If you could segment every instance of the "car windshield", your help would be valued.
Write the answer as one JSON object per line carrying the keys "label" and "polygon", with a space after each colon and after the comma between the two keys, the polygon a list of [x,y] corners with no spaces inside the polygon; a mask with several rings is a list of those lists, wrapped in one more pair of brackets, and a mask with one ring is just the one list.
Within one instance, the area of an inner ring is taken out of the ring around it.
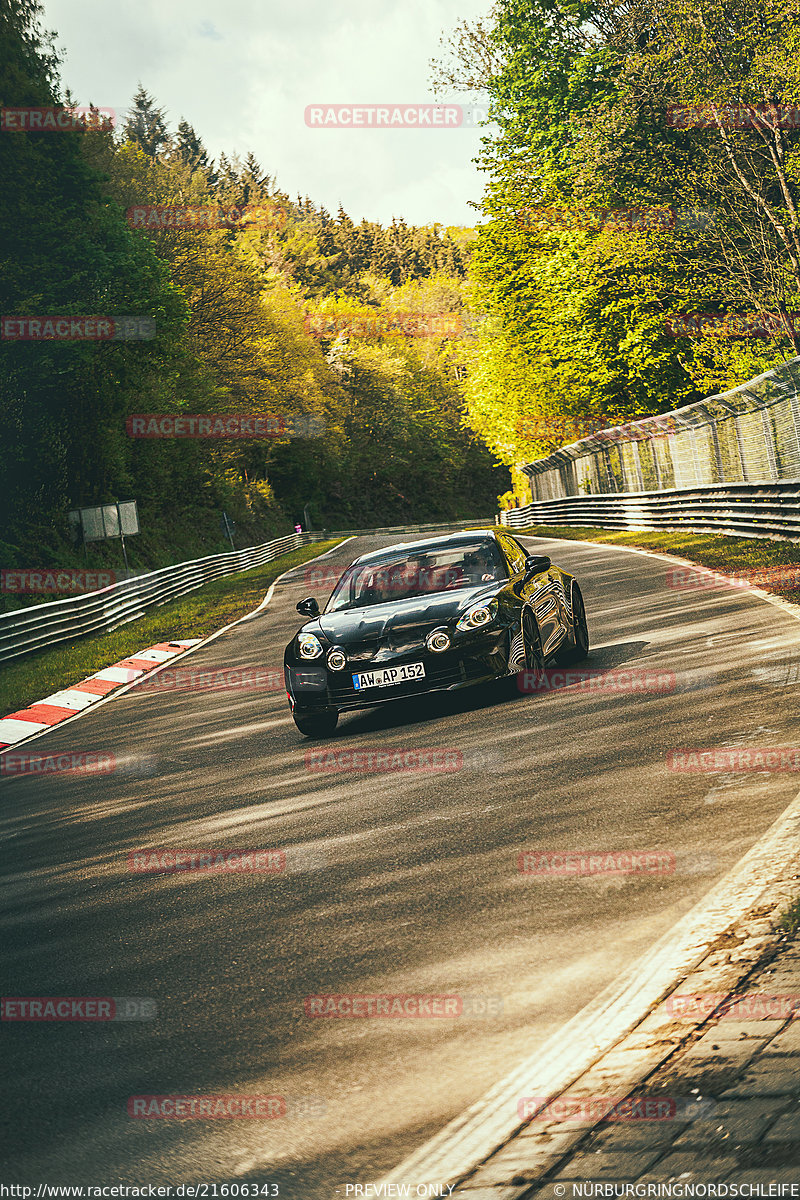
{"label": "car windshield", "polygon": [[508,573],[499,547],[493,542],[476,542],[402,553],[398,552],[364,563],[353,564],[340,580],[325,609],[327,613],[379,604],[442,592],[507,578]]}

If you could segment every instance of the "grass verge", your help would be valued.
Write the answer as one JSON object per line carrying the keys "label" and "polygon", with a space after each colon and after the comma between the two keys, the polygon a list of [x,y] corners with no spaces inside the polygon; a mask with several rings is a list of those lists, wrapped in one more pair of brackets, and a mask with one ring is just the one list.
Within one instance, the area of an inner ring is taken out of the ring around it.
{"label": "grass verge", "polygon": [[800,930],[800,897],[782,914],[780,921],[780,926],[791,935],[797,934]]}
{"label": "grass verge", "polygon": [[[620,531],[591,527],[546,526],[538,525],[520,529],[496,528],[527,537],[558,538],[633,547],[672,554],[726,575],[740,577],[755,573],[752,583],[768,592],[796,601],[800,600],[800,547],[797,543],[712,534],[657,531]],[[773,569],[785,566],[795,568],[784,572]]]}
{"label": "grass verge", "polygon": [[195,591],[148,612],[144,616],[109,633],[92,635],[61,646],[56,646],[4,664],[0,681],[0,717],[33,703],[151,645],[179,638],[204,638],[257,607],[269,586],[282,573],[314,558],[339,543],[339,538],[304,546],[262,566],[216,580]]}

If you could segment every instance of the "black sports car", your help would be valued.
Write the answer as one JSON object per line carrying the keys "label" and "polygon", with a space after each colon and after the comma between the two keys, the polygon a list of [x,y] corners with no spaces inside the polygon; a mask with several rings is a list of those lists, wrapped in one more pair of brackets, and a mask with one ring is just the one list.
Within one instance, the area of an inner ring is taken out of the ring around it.
{"label": "black sports car", "polygon": [[313,738],[333,733],[341,711],[375,706],[398,698],[478,684],[526,670],[541,671],[547,661],[576,661],[588,655],[589,640],[582,594],[575,578],[552,564],[548,556],[530,555],[510,533],[476,530],[377,550],[357,558],[342,574],[322,613],[313,596],[299,602],[296,609],[310,619],[285,648],[285,681],[293,717],[301,732]]}

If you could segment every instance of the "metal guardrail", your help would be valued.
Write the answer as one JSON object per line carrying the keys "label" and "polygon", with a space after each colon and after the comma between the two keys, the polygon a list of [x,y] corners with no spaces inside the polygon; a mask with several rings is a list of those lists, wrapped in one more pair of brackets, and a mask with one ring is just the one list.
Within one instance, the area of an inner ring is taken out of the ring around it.
{"label": "metal guardrail", "polygon": [[14,610],[0,615],[0,661],[4,661],[94,632],[108,632],[143,615],[146,609],[163,604],[200,587],[211,580],[259,566],[306,543],[323,540],[323,533],[315,532],[289,535],[258,546],[172,565],[125,580],[98,591]]}
{"label": "metal guardrail", "polygon": [[325,530],[325,537],[352,536],[370,534],[377,534],[428,532],[443,529],[465,529],[473,527],[490,526],[496,525],[496,515],[483,518],[476,518],[465,521],[451,521],[443,520],[438,522],[425,524],[363,529],[337,530]]}
{"label": "metal guardrail", "polygon": [[[146,609],[163,604],[200,587],[212,580],[262,565],[299,546],[333,537],[363,534],[406,533],[482,524],[480,519],[462,522],[439,522],[434,524],[342,531],[321,531],[297,533],[257,546],[169,566],[131,578],[94,592],[18,609],[0,615],[0,662],[8,660],[91,633],[108,632],[143,615]],[[485,523],[495,524],[492,516]]]}
{"label": "metal guardrail", "polygon": [[663,530],[718,533],[749,537],[762,537],[783,540],[800,540],[800,481],[762,484],[734,484],[654,492],[569,496],[536,502],[500,513],[501,522],[511,528],[522,529],[532,525],[592,526],[620,530]]}

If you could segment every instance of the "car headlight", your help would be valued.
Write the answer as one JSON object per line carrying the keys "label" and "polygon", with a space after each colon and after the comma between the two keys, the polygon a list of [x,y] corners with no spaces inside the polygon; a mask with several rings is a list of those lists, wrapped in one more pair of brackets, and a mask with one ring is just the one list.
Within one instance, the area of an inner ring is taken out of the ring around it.
{"label": "car headlight", "polygon": [[433,631],[426,636],[426,646],[430,652],[443,652],[450,648],[451,644],[451,639],[449,633],[445,630],[439,629]]}
{"label": "car headlight", "polygon": [[303,659],[309,660],[317,658],[321,656],[323,652],[323,648],[320,642],[313,634],[307,633],[301,633],[297,635],[297,641],[299,656]]}
{"label": "car headlight", "polygon": [[456,628],[463,631],[476,629],[490,623],[497,617],[498,609],[498,599],[494,598],[488,602],[474,606],[466,611],[458,620]]}
{"label": "car headlight", "polygon": [[329,651],[327,658],[327,664],[329,668],[334,671],[341,671],[346,667],[347,663],[346,654],[339,648],[337,647]]}

